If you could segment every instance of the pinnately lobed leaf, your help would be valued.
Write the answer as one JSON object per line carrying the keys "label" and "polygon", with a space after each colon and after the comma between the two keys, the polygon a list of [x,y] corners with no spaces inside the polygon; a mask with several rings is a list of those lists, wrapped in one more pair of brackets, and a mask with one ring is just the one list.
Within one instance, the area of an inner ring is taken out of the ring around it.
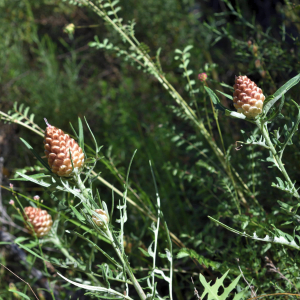
{"label": "pinnately lobed leaf", "polygon": [[[229,295],[237,285],[241,276],[243,276],[241,274],[234,280],[233,280],[229,286],[225,288],[223,284],[224,281],[229,271],[229,269],[220,279],[216,279],[216,280],[215,284],[211,285],[210,282],[208,283],[205,278],[201,273],[199,277],[199,278],[204,288],[204,292],[202,293],[201,298],[202,300],[207,294],[207,300],[226,300]],[[246,290],[245,290],[240,293],[235,295],[234,300],[239,300],[244,299]],[[219,289],[221,287],[223,287],[224,291],[221,295],[218,295]]]}

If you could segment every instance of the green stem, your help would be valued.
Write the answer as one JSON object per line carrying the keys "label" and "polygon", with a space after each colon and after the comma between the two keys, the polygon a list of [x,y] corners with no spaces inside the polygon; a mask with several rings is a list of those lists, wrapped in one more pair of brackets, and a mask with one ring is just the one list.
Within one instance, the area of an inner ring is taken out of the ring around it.
{"label": "green stem", "polygon": [[272,154],[276,162],[278,168],[281,172],[284,177],[288,183],[296,198],[300,198],[300,197],[297,190],[292,182],[292,181],[289,176],[285,169],[284,164],[283,164],[281,159],[273,145],[272,141],[271,141],[267,127],[267,123],[263,121],[259,120],[256,120],[255,123],[259,128],[266,142],[269,147]]}
{"label": "green stem", "polygon": [[108,228],[107,234],[109,238],[114,249],[122,263],[124,268],[132,283],[141,300],[146,300],[147,297],[146,296],[142,288],[136,278],[132,272],[132,271],[127,260],[128,259],[125,259],[121,251],[115,242],[113,237],[109,229]]}
{"label": "green stem", "polygon": [[143,57],[146,66],[152,70],[153,74],[179,105],[183,108],[188,117],[192,120],[198,128],[209,144],[225,170],[233,184],[238,190],[237,192],[239,195],[244,206],[249,207],[241,189],[236,186],[235,180],[227,163],[224,155],[217,145],[213,140],[211,136],[205,127],[202,121],[198,119],[195,113],[178,92],[169,82],[163,74],[159,71],[149,55],[144,53],[136,44],[123,30],[123,28],[118,26],[104,11],[103,7],[100,5],[101,9],[89,0],[85,0],[85,3],[91,7],[93,11],[110,24],[131,46],[137,53]]}
{"label": "green stem", "polygon": [[90,200],[89,202],[90,196],[87,189],[86,188],[81,179],[80,174],[76,174],[74,177],[75,180],[77,185],[79,188],[82,194],[86,200],[86,202],[89,206],[90,204]]}
{"label": "green stem", "polygon": [[[47,281],[50,288],[50,291],[49,291],[51,295],[53,300],[55,300],[54,292],[49,281],[49,275],[45,260],[43,258],[44,271],[46,275],[47,273]],[[38,243],[40,254],[41,257],[44,258],[44,256],[41,246],[41,245],[38,241]],[[37,240],[39,239],[35,236],[35,237]]]}
{"label": "green stem", "polygon": [[[119,258],[122,263],[125,270],[129,277],[137,292],[141,299],[142,300],[146,300],[146,296],[142,288],[135,277],[131,270],[131,269],[127,260],[123,255],[121,251],[117,245],[115,241],[109,228],[107,228],[107,236],[106,236],[111,242],[111,243]],[[89,200],[90,196],[86,188],[81,180],[80,176],[79,174],[74,177],[78,186],[80,189],[82,194],[85,198],[87,203],[89,203]],[[68,254],[67,250],[65,255],[69,255]]]}

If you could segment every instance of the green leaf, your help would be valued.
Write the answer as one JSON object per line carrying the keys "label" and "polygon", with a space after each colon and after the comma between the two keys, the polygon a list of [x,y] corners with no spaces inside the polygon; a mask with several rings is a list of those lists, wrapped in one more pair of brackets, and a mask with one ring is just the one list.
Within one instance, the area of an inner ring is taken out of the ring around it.
{"label": "green leaf", "polygon": [[179,252],[176,257],[178,259],[188,256],[193,259],[196,259],[201,265],[203,264],[207,267],[211,267],[214,269],[218,268],[220,264],[217,262],[211,261],[211,260],[206,258],[201,255],[200,255],[193,250],[192,249],[182,248]]}
{"label": "green leaf", "polygon": [[92,136],[95,146],[96,151],[98,154],[97,150],[98,152],[98,145],[95,137],[91,129],[90,128],[90,127],[85,117],[84,116],[85,121],[90,132]]}
{"label": "green leaf", "polygon": [[[204,288],[204,292],[201,296],[201,300],[202,299],[207,295],[207,300],[225,300],[236,286],[237,286],[239,280],[241,276],[241,274],[233,281],[231,283],[226,289],[223,284],[223,283],[229,271],[229,269],[220,279],[216,279],[216,281],[214,285],[210,285],[211,280],[208,284],[205,278],[201,273],[199,277],[199,278]],[[218,291],[221,286],[224,288],[224,293],[223,291],[222,295],[218,295]]]}
{"label": "green leaf", "polygon": [[236,142],[244,145],[258,145],[267,149],[270,149],[270,147],[266,145],[265,140],[262,135],[258,139],[257,136],[258,135],[254,135],[254,134],[249,137],[251,138],[248,138],[246,142],[238,141]]}
{"label": "green leaf", "polygon": [[84,140],[83,129],[82,122],[79,116],[78,118],[79,133],[78,140],[79,145],[81,148],[83,152],[84,150]]}
{"label": "green leaf", "polygon": [[220,225],[226,229],[238,235],[250,238],[256,240],[273,243],[275,244],[279,244],[300,250],[300,246],[296,244],[295,240],[294,239],[290,240],[287,239],[286,234],[284,235],[280,235],[280,237],[275,236],[273,237],[268,236],[270,235],[266,235],[265,238],[259,238],[256,233],[255,231],[252,237],[251,235],[250,235],[244,232],[244,233],[241,232],[232,228],[213,218],[209,216],[207,217],[219,225]]}
{"label": "green leaf", "polygon": [[10,289],[7,291],[15,293],[21,296],[22,296],[22,298],[30,300],[30,298],[25,294],[17,290],[13,289]]}
{"label": "green leaf", "polygon": [[293,124],[292,128],[287,131],[288,133],[288,134],[285,139],[285,141],[280,151],[282,156],[282,153],[287,145],[291,145],[292,143],[291,139],[292,139],[293,136],[298,129],[298,126],[300,122],[300,107],[295,101],[291,100],[297,108],[298,110],[298,114],[297,114],[295,122],[293,122]]}
{"label": "green leaf", "polygon": [[[39,174],[34,174],[29,176],[30,178],[35,179],[43,178],[47,178],[51,177],[51,175],[47,175],[43,173],[37,173]],[[28,181],[28,178],[27,180],[24,178],[13,178],[15,179],[10,179],[10,181]],[[18,172],[16,173],[18,176],[20,172]]]}
{"label": "green leaf", "polygon": [[24,117],[27,118],[30,107],[26,107],[23,114],[24,114]]}
{"label": "green leaf", "polygon": [[147,257],[150,257],[149,253],[142,248],[140,247],[137,248]]}
{"label": "green leaf", "polygon": [[279,189],[296,197],[297,197],[297,195],[294,191],[294,188],[295,182],[292,188],[289,183],[285,181],[284,181],[278,177],[276,177],[276,178],[278,182],[278,184],[272,183],[271,186],[275,188]]}
{"label": "green leaf", "polygon": [[[283,107],[285,99],[284,94],[281,98],[279,106],[275,109],[273,111],[269,117],[265,118],[266,121],[269,121],[274,120],[281,115],[281,111]],[[273,99],[273,98],[274,97],[270,98]]]}
{"label": "green leaf", "polygon": [[33,149],[31,145],[27,143],[24,139],[20,138],[20,139],[25,145],[34,155],[42,164],[48,171],[52,173],[52,172],[48,164],[48,163],[45,162],[34,149]]}
{"label": "green leaf", "polygon": [[76,216],[78,220],[84,223],[85,223],[85,219],[78,211],[74,206],[70,206],[70,207]]}
{"label": "green leaf", "polygon": [[80,139],[79,138],[78,135],[71,122],[69,122],[71,128],[74,134],[76,140]]}
{"label": "green leaf", "polygon": [[78,283],[70,280],[65,277],[59,273],[56,273],[60,276],[67,281],[78,287],[93,291],[106,292],[104,293],[114,294],[118,296],[123,299],[131,300],[133,299],[128,296],[126,296],[122,293],[120,293],[114,290],[115,289],[101,287],[97,286],[94,286],[83,284]]}
{"label": "green leaf", "polygon": [[274,98],[266,103],[263,108],[264,114],[266,115],[270,109],[285,93],[294,86],[299,83],[300,79],[300,74],[298,74],[298,75],[294,77],[287,82],[274,93]]}
{"label": "green leaf", "polygon": [[[24,179],[26,179],[23,181],[30,181],[41,186],[45,187],[49,187],[51,184],[48,183],[43,181],[44,180],[38,180],[35,178],[31,176],[30,176],[17,172],[17,174],[23,178]],[[17,179],[20,180],[22,179]]]}
{"label": "green leaf", "polygon": [[216,109],[217,109],[224,113],[226,112],[227,114],[225,115],[230,115],[231,111],[226,108],[226,107],[222,105],[219,99],[215,93],[209,88],[205,86],[204,87],[205,89],[212,101]]}
{"label": "green leaf", "polygon": [[[117,261],[113,258],[110,256],[96,244],[90,240],[86,237],[74,231],[72,231],[66,230],[65,232],[70,234],[74,234],[81,238],[82,239],[88,242],[94,247],[98,250],[107,258],[115,265],[119,268],[121,268],[121,267]],[[108,243],[110,243],[110,241],[106,238],[103,236],[98,236],[99,238]]]}
{"label": "green leaf", "polygon": [[227,98],[231,100],[233,100],[233,96],[230,95],[225,93],[218,90],[216,91],[223,95]]}
{"label": "green leaf", "polygon": [[235,111],[226,110],[225,113],[225,115],[233,118],[240,119],[246,119],[246,116],[244,114],[240,113],[239,113]]}
{"label": "green leaf", "polygon": [[44,261],[51,262],[44,257],[42,257],[30,249],[24,245],[17,242],[14,243],[16,244],[22,248],[23,249],[30,253],[38,258],[39,258]]}
{"label": "green leaf", "polygon": [[183,51],[185,53],[192,49],[193,47],[193,45],[189,45],[185,47]]}
{"label": "green leaf", "polygon": [[28,239],[29,238],[23,237],[19,237],[15,239],[14,242],[15,243],[20,243]]}

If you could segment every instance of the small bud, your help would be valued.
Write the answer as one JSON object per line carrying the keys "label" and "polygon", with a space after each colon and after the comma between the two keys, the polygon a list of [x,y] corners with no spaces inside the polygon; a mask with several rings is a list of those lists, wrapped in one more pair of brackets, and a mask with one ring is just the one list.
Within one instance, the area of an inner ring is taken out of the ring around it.
{"label": "small bud", "polygon": [[260,73],[263,78],[267,77],[266,76],[266,71],[265,70],[261,70]]}
{"label": "small bud", "polygon": [[254,55],[256,55],[258,50],[258,46],[254,44],[252,50]]}
{"label": "small bud", "polygon": [[63,30],[65,34],[66,33],[69,35],[73,36],[73,35],[75,31],[75,25],[73,23],[69,23],[71,24],[66,25]]}
{"label": "small bud", "polygon": [[32,198],[36,201],[39,201],[40,199],[41,198],[37,195],[36,195]]}
{"label": "small bud", "polygon": [[258,115],[262,113],[263,104],[265,97],[261,89],[257,87],[257,85],[246,76],[240,76],[236,78],[234,88],[234,92],[233,97],[234,106],[239,113],[243,113],[247,118],[254,118]]}
{"label": "small bud", "polygon": [[255,59],[255,66],[256,68],[260,68],[261,66],[261,62],[258,58],[256,61]]}
{"label": "small bud", "polygon": [[12,183],[9,184],[9,185],[12,190],[13,188],[14,187]]}
{"label": "small bud", "polygon": [[12,291],[14,296],[15,297],[13,298],[18,300],[24,298],[22,297],[21,297],[19,293],[17,292],[19,292],[14,283],[10,282],[9,284],[9,288],[11,292]]}
{"label": "small bud", "polygon": [[11,199],[9,202],[10,205],[14,205],[14,200]]}
{"label": "small bud", "polygon": [[51,214],[50,216],[46,210],[42,210],[39,208],[29,207],[25,207],[24,210],[24,217],[25,221],[29,222],[33,226],[28,226],[30,225],[26,224],[27,229],[29,230],[32,235],[34,230],[35,234],[36,232],[37,237],[42,237],[48,234],[48,233],[51,229],[52,225],[53,224]]}
{"label": "small bud", "polygon": [[[105,221],[105,223],[108,223],[109,220],[107,215],[105,211],[101,209],[95,209],[95,212],[100,215],[102,216]],[[93,214],[92,219],[97,226],[102,227],[104,226],[104,222],[94,215]]]}
{"label": "small bud", "polygon": [[207,79],[207,74],[205,73],[200,73],[199,75],[198,73],[198,78],[201,82],[205,82]]}
{"label": "small bud", "polygon": [[132,243],[130,242],[126,244],[126,247],[124,247],[125,249],[126,254],[130,254],[132,251]]}
{"label": "small bud", "polygon": [[248,47],[250,47],[252,45],[252,41],[250,40],[248,40],[247,45],[248,43]]}

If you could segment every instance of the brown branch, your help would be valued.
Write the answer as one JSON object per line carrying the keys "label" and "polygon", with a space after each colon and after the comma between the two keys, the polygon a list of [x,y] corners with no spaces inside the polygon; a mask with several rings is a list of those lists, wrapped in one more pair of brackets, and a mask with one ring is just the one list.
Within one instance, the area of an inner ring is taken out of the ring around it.
{"label": "brown branch", "polygon": [[34,295],[37,300],[39,300],[39,299],[34,292],[29,283],[25,281],[9,269],[7,267],[0,263],[0,265],[10,272],[18,278],[23,282],[28,285],[30,289]]}
{"label": "brown branch", "polygon": [[275,296],[286,295],[300,297],[300,294],[284,293],[275,293],[273,294],[268,294],[262,295],[255,297],[247,299],[248,300],[253,300],[264,297]]}

